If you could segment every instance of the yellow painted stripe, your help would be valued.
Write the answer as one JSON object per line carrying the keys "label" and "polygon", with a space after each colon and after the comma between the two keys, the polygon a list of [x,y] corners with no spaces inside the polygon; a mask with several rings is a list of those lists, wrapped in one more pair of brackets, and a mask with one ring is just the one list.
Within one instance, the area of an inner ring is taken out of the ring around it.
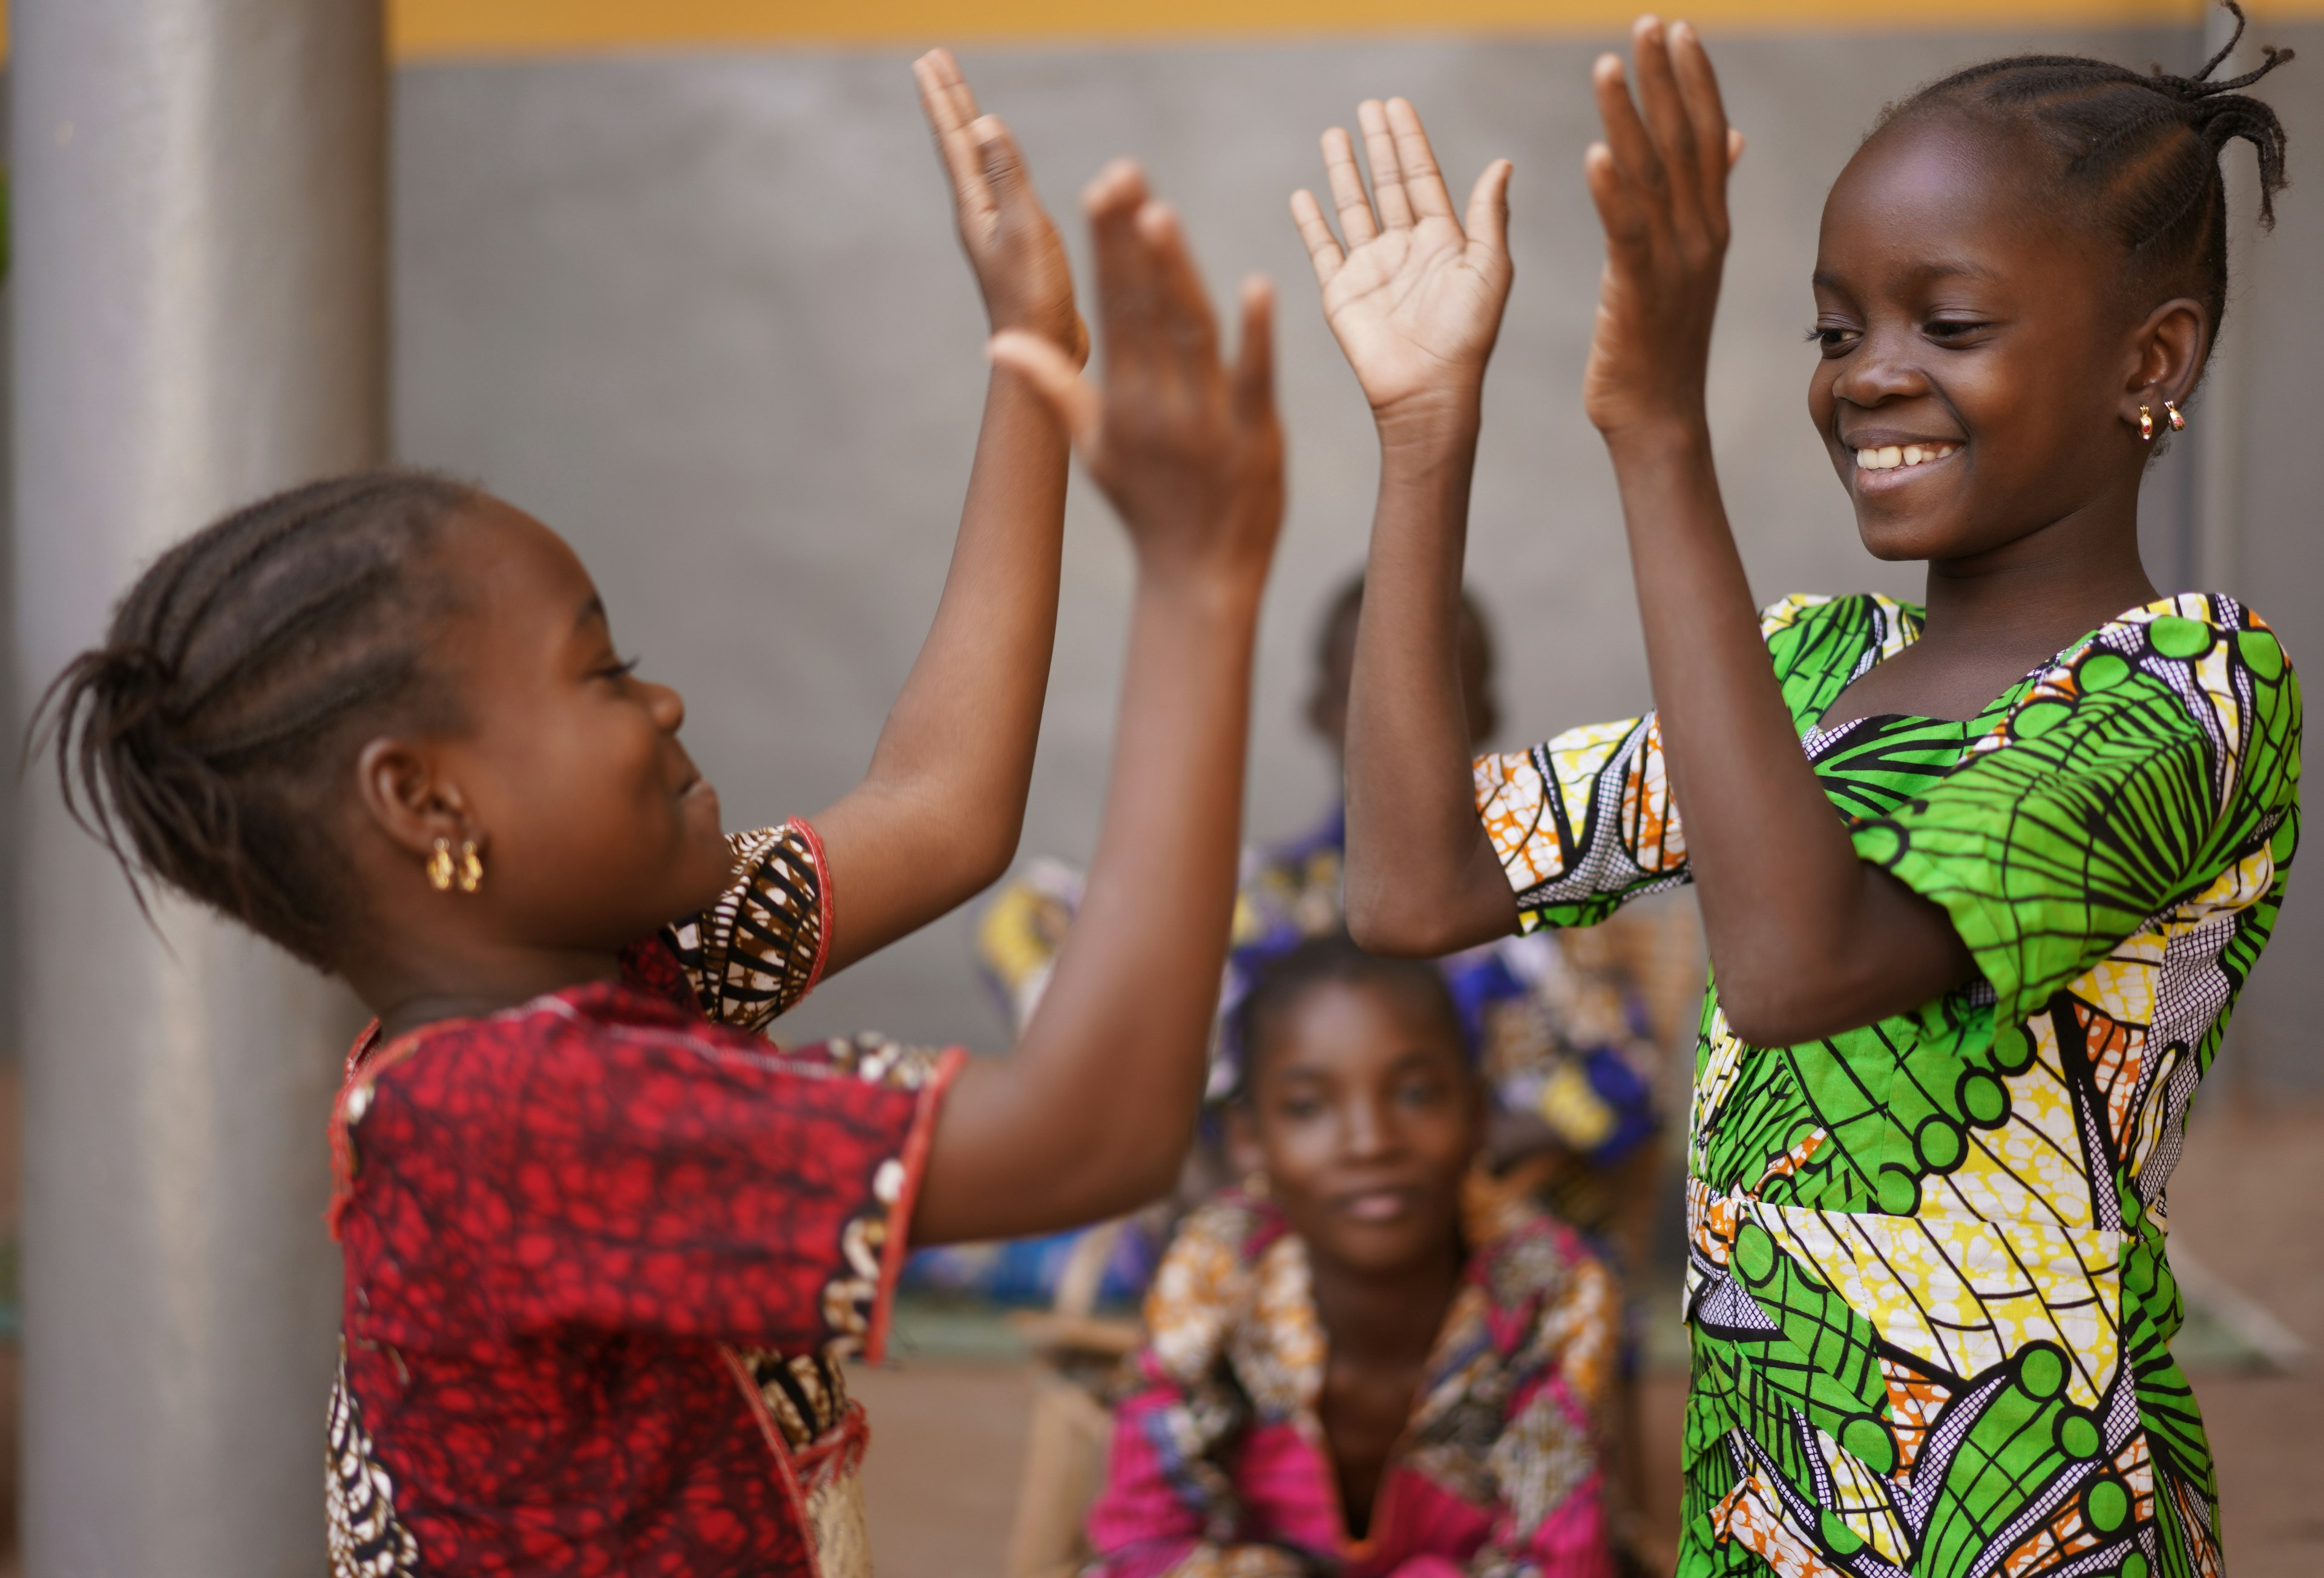
{"label": "yellow painted stripe", "polygon": [[[392,45],[400,58],[518,54],[662,46],[909,44],[1012,40],[1112,41],[1458,32],[1601,33],[1624,26],[1647,0],[390,0]],[[1713,27],[1871,30],[2172,23],[2196,24],[2205,0],[1950,0],[1937,10],[1886,0],[1670,0],[1667,7]],[[2264,0],[2252,8],[2263,18],[2324,17],[2324,0]]]}
{"label": "yellow painted stripe", "polygon": [[[385,0],[391,51],[399,60],[596,52],[633,49],[1047,41],[1119,41],[1412,32],[1602,33],[1623,26],[1646,0]],[[1718,29],[1814,28],[1839,32],[2196,23],[2207,0],[1950,0],[1937,12],[1886,0],[1674,0],[1667,7]],[[2256,0],[2248,7],[2260,21],[2324,21],[2324,0]],[[0,0],[0,61],[8,50],[8,0]]]}

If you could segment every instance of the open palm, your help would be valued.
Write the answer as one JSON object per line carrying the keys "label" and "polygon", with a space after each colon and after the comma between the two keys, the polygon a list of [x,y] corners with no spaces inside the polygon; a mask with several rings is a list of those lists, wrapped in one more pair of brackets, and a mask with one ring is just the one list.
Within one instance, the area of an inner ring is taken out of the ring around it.
{"label": "open palm", "polygon": [[1347,132],[1333,127],[1321,143],[1345,249],[1311,192],[1296,192],[1291,207],[1320,283],[1325,316],[1376,413],[1385,416],[1417,402],[1474,399],[1496,339],[1512,275],[1507,244],[1508,161],[1497,161],[1477,180],[1464,225],[1456,213],[1418,115],[1406,100],[1365,101],[1358,112],[1373,179],[1369,197]]}

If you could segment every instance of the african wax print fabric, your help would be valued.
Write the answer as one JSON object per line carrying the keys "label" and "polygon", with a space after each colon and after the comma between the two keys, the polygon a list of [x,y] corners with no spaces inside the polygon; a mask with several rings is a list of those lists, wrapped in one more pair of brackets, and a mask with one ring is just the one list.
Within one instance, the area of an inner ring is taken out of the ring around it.
{"label": "african wax print fabric", "polygon": [[1594,1421],[1604,1404],[1616,1358],[1619,1300],[1611,1278],[1572,1231],[1528,1207],[1508,1207],[1471,1255],[1419,1386],[1414,1413],[1382,1475],[1364,1539],[1350,1537],[1319,1410],[1329,1342],[1312,1303],[1306,1248],[1269,1203],[1231,1192],[1191,1213],[1175,1238],[1146,1304],[1147,1344],[1134,1356],[1118,1403],[1107,1485],[1089,1517],[1094,1578],[1612,1578]]}
{"label": "african wax print fabric", "polygon": [[[1823,730],[1818,720],[1849,683],[1917,637],[1921,612],[1880,597],[1791,597],[1766,611],[1762,628],[1803,745],[1859,852],[1947,910],[1981,974],[1968,985],[1903,1015],[1797,1047],[1746,1047],[1727,1029],[1713,982],[1701,1020],[1689,1147],[1691,1385],[1682,1573],[1820,1575],[2218,1574],[2222,1553],[2212,1463],[2194,1399],[2169,1347],[2183,1313],[2165,1254],[2166,1192],[2192,1096],[2275,918],[2297,836],[2301,699],[2296,678],[2264,622],[2230,598],[2190,593],[2132,610],[2075,643],[1966,722],[1876,715]],[[1685,843],[1652,716],[1573,733],[1477,765],[1478,802],[1529,927],[1588,924],[1633,894],[1687,878]]]}
{"label": "african wax print fabric", "polygon": [[929,1055],[867,1037],[787,1051],[752,1033],[803,996],[821,972],[829,917],[828,879],[812,830],[798,823],[733,839],[740,876],[713,909],[628,950],[620,979],[564,989],[486,1018],[440,1021],[382,1046],[375,1027],[356,1044],[332,1126],[338,1179],[331,1216],[346,1261],[341,1370],[331,1405],[327,1507],[335,1578],[452,1574],[786,1574],[869,1578],[858,1470],[869,1432],[838,1366],[847,1353],[879,1351],[938,1099],[962,1054]]}

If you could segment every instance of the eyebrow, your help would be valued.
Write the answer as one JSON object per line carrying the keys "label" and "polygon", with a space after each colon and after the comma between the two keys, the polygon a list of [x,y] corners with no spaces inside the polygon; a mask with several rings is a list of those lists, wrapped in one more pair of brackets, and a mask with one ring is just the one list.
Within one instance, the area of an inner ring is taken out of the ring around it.
{"label": "eyebrow", "polygon": [[[1994,271],[1965,260],[1941,258],[1913,267],[1906,276],[1914,284],[1944,279],[1964,279],[1990,282],[1999,278]],[[1819,268],[1811,274],[1811,286],[1844,291],[1848,288],[1840,279],[1830,271]]]}
{"label": "eyebrow", "polygon": [[610,624],[610,621],[600,595],[593,594],[579,608],[575,622],[576,630],[586,625],[593,616]]}

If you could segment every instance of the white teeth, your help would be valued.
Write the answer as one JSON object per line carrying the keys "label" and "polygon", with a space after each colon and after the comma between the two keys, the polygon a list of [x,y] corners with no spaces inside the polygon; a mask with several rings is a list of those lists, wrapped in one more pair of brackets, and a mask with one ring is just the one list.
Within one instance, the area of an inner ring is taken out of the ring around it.
{"label": "white teeth", "polygon": [[1960,448],[1960,444],[1948,442],[1858,448],[1856,452],[1857,464],[1861,470],[1881,471],[1913,466],[1950,457]]}

